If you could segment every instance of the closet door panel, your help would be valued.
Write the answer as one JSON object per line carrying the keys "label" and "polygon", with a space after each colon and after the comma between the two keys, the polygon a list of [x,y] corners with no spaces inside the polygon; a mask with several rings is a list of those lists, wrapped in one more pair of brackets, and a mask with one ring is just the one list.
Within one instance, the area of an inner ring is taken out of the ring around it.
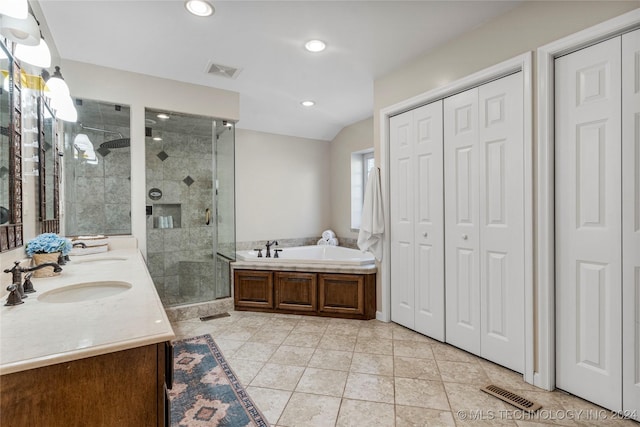
{"label": "closet door panel", "polygon": [[438,340],[444,340],[444,253],[443,184],[442,145],[443,141],[442,124],[442,100],[414,110],[415,160],[415,173],[414,182],[416,186],[415,207],[415,291],[416,308],[415,319],[415,330]]}
{"label": "closet door panel", "polygon": [[622,36],[622,168],[623,173],[622,186],[623,213],[622,217],[623,251],[622,265],[623,287],[623,409],[631,413],[635,412],[635,419],[640,421],[640,29]]}
{"label": "closet door panel", "polygon": [[555,218],[556,224],[556,382],[558,387],[613,410],[622,409],[621,324],[622,302],[621,251],[621,135],[620,38],[618,37],[565,56],[555,60],[556,106],[555,174],[556,184]]}
{"label": "closet door panel", "polygon": [[523,372],[524,366],[524,164],[522,72],[479,86],[479,214],[481,317],[481,356],[519,372]]}
{"label": "closet door panel", "polygon": [[414,234],[414,172],[413,161],[414,142],[413,111],[390,118],[390,174],[392,178],[392,187],[390,193],[391,235],[391,320],[413,330],[415,323],[414,247],[415,243]]}
{"label": "closet door panel", "polygon": [[479,222],[478,201],[479,184],[478,179],[478,89],[474,88],[444,100],[444,152],[445,194],[445,265],[446,287],[446,341],[456,346],[476,354],[480,354],[480,322],[479,251],[478,226]]}

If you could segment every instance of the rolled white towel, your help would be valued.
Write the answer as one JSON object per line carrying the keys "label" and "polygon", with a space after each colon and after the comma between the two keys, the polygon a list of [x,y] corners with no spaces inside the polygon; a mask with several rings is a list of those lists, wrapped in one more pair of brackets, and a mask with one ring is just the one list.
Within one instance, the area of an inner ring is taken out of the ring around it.
{"label": "rolled white towel", "polygon": [[339,242],[337,238],[334,237],[327,240],[327,245],[332,246],[339,246]]}
{"label": "rolled white towel", "polygon": [[321,246],[325,246],[329,244],[327,240],[323,239],[319,239],[321,240],[318,240],[317,245]]}
{"label": "rolled white towel", "polygon": [[324,231],[323,230],[322,237],[324,240],[328,240],[334,238],[336,238],[336,235],[334,231],[329,229]]}

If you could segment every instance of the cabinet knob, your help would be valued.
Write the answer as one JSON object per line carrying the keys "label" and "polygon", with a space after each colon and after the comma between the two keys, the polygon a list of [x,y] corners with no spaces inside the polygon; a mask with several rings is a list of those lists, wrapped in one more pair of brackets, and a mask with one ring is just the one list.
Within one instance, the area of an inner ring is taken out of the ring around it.
{"label": "cabinet knob", "polygon": [[462,237],[463,240],[468,240],[468,236],[467,234],[463,234]]}

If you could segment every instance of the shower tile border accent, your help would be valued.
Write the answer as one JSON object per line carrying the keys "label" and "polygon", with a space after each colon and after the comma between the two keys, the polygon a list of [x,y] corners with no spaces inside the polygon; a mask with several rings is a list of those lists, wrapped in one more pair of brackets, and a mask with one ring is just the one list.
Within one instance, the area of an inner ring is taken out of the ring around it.
{"label": "shower tile border accent", "polygon": [[234,310],[234,305],[233,296],[216,300],[200,303],[171,307],[165,307],[165,311],[170,322],[174,322],[184,320],[219,314],[232,311]]}
{"label": "shower tile border accent", "polygon": [[161,161],[165,161],[169,156],[165,151],[162,151],[158,153],[157,156]]}

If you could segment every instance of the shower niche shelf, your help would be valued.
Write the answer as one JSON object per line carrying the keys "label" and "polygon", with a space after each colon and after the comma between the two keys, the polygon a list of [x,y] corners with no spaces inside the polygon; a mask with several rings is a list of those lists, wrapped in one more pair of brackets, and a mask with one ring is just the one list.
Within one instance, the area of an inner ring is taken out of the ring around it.
{"label": "shower niche shelf", "polygon": [[181,228],[181,204],[153,204],[152,212],[153,222],[153,228],[160,229]]}

